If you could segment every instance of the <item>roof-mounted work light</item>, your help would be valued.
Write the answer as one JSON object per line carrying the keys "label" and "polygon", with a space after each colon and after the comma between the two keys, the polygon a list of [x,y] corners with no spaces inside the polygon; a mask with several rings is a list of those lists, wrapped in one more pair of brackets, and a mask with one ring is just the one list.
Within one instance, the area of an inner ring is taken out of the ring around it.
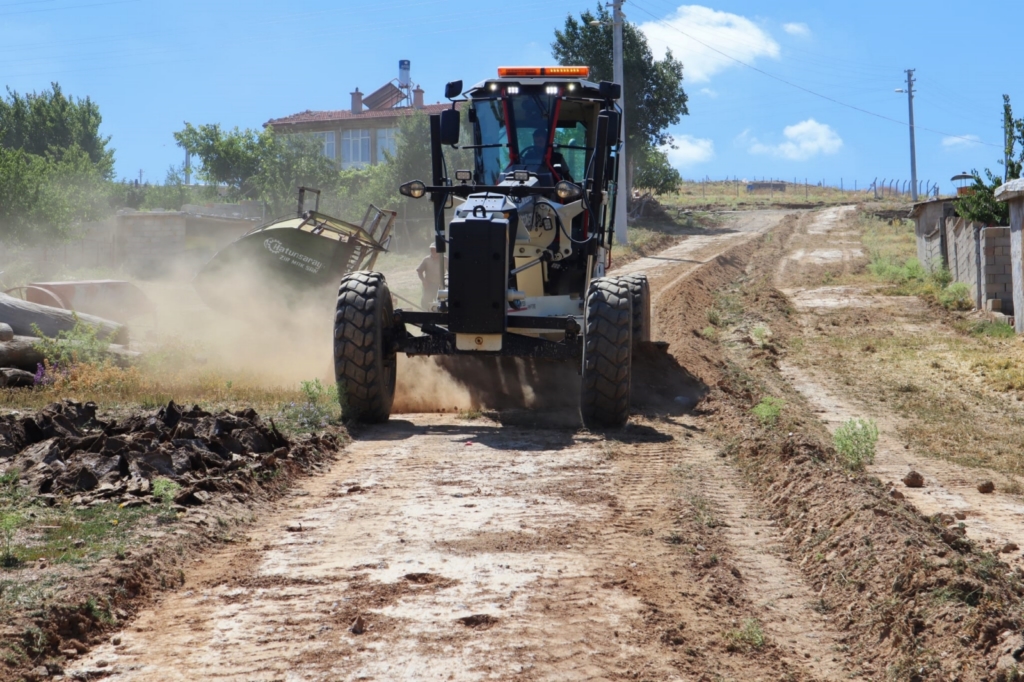
{"label": "roof-mounted work light", "polygon": [[578,77],[585,78],[589,77],[589,66],[550,66],[548,67],[499,67],[498,72],[499,77]]}

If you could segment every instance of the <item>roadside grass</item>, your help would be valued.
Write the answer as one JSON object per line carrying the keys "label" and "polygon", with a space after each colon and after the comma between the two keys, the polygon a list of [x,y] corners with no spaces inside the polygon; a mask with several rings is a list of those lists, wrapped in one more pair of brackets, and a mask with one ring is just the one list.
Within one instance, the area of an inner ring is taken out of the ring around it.
{"label": "roadside grass", "polygon": [[294,385],[272,386],[256,373],[230,373],[204,368],[177,368],[176,364],[163,362],[123,368],[107,363],[74,365],[53,373],[50,380],[31,389],[0,389],[0,410],[34,410],[65,399],[96,402],[102,409],[116,415],[134,410],[159,408],[171,400],[182,405],[196,405],[210,412],[253,408],[265,419],[272,419],[284,431],[297,434],[319,430],[339,422],[341,413],[336,384],[322,382],[317,378]]}
{"label": "roadside grass", "polygon": [[759,650],[763,648],[767,643],[767,637],[760,622],[755,618],[744,619],[741,628],[730,630],[725,633],[725,638],[727,642],[727,648],[731,651],[736,651],[752,649]]}
{"label": "roadside grass", "polygon": [[53,509],[32,504],[11,505],[9,500],[0,500],[3,509],[0,513],[4,520],[4,539],[2,571],[8,573],[41,559],[53,564],[66,564],[82,567],[109,556],[123,557],[126,550],[145,539],[132,531],[161,512],[161,508],[148,506],[128,507],[111,502],[85,508],[73,507],[68,500]]}
{"label": "roadside grass", "polygon": [[[825,334],[805,336],[799,363],[828,373],[847,396],[902,418],[894,434],[918,453],[970,467],[987,466],[1015,477],[1024,477],[1024,460],[1018,455],[1024,448],[1024,346],[1000,329],[978,328],[977,333],[964,333],[974,326],[946,330],[906,327],[897,320],[880,318],[866,325],[861,321],[852,329],[840,314],[835,316],[833,326],[827,317],[821,327]],[[1009,401],[997,399],[998,394],[1008,394]]]}
{"label": "roadside grass", "polygon": [[973,308],[969,287],[965,283],[952,282],[949,270],[941,269],[931,272],[926,271],[916,257],[916,240],[913,221],[907,220],[886,221],[864,213],[859,213],[858,220],[862,244],[869,258],[865,271],[871,280],[890,285],[889,293],[895,295],[916,296],[940,305],[950,310],[969,310]]}
{"label": "roadside grass", "polygon": [[[642,218],[636,220],[628,227],[627,234],[628,244],[623,244],[616,241],[612,244],[611,257],[614,265],[621,265],[637,259],[657,253],[672,245],[684,235],[691,234],[714,226],[718,222],[712,214],[704,212],[691,213],[675,216],[676,211],[665,212],[656,217]],[[659,197],[660,202],[664,197]]]}
{"label": "roadside grass", "polygon": [[[854,191],[850,188],[843,189],[827,186],[823,187],[815,183],[787,183],[786,191],[757,190],[748,192],[746,181],[685,181],[677,192],[659,196],[659,201],[666,206],[685,208],[712,207],[733,210],[751,210],[776,206],[815,206],[847,204],[872,200],[873,196],[870,192]],[[786,180],[777,178],[776,182]]]}

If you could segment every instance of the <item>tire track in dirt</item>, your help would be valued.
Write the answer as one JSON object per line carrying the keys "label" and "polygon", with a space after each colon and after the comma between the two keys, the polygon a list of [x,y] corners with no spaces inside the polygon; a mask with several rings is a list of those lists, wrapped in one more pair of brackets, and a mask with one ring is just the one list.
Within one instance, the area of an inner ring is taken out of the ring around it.
{"label": "tire track in dirt", "polygon": [[[841,398],[818,378],[792,362],[779,362],[781,374],[808,401],[831,433],[848,419],[870,417],[876,421],[880,432],[875,462],[866,469],[895,488],[924,514],[962,515],[968,537],[997,552],[1009,541],[1024,547],[1024,505],[1015,497],[999,493],[982,494],[976,488],[978,481],[986,478],[996,482],[999,489],[1011,484],[1008,478],[992,470],[966,467],[936,459],[916,456],[895,435],[901,430],[902,420],[888,412],[880,412],[877,407]],[[803,222],[803,227],[789,242],[802,248],[791,250],[776,272],[776,284],[793,303],[803,329],[814,327],[814,314],[849,308],[889,308],[907,305],[922,306],[922,302],[912,297],[879,296],[862,287],[854,286],[807,288],[783,288],[787,277],[800,277],[793,270],[787,271],[783,266],[799,268],[807,239],[813,235],[829,237],[844,234],[845,222],[853,219],[852,207],[847,207],[847,212],[838,216],[824,211],[808,216]],[[862,255],[859,241],[833,240],[829,241],[843,250],[843,262],[849,263]],[[909,489],[900,482],[911,469],[924,475],[925,487]],[[1021,555],[1017,553],[1007,559],[1017,563],[1022,561]],[[927,334],[934,330],[921,329],[920,333]]]}
{"label": "tire track in dirt", "polygon": [[[427,679],[473,680],[706,679],[840,679],[844,662],[834,660],[835,635],[827,620],[809,608],[813,598],[796,569],[777,553],[775,529],[757,516],[756,506],[729,462],[716,456],[717,444],[702,436],[700,418],[675,412],[673,417],[634,418],[626,429],[604,437],[568,428],[536,428],[528,416],[502,424],[485,419],[467,421],[448,415],[411,415],[362,431],[327,475],[308,481],[252,529],[248,543],[209,556],[186,574],[186,588],[164,597],[126,630],[76,663],[74,673],[124,680],[226,680]],[[769,638],[765,644],[743,645],[733,635],[749,617],[762,622]],[[723,527],[694,526],[691,502],[706,496]],[[664,269],[655,288],[680,286],[678,271]],[[709,562],[700,542],[716,543],[722,561]],[[779,221],[771,217],[751,232],[767,230]]]}

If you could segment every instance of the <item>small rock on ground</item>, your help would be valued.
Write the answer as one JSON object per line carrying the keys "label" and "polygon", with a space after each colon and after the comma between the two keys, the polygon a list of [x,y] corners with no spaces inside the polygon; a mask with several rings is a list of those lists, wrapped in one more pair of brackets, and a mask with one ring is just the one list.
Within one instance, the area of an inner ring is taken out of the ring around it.
{"label": "small rock on ground", "polygon": [[1008,542],[1001,548],[1001,553],[1011,553],[1016,551],[1020,548],[1018,545],[1012,542]]}
{"label": "small rock on ground", "polygon": [[918,472],[911,470],[902,480],[905,485],[910,488],[919,488],[924,487],[924,477]]}
{"label": "small rock on ground", "polygon": [[977,488],[980,493],[984,494],[988,494],[994,492],[995,488],[994,484],[991,480],[987,480],[978,484]]}

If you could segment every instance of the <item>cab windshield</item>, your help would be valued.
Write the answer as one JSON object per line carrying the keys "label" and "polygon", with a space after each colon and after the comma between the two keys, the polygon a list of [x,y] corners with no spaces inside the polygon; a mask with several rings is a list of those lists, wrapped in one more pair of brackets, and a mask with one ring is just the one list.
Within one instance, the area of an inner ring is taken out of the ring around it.
{"label": "cab windshield", "polygon": [[[544,169],[545,158],[552,141],[552,128],[558,101],[558,96],[538,91],[507,95],[504,99],[473,100],[473,106],[475,111],[474,136],[477,181],[486,184],[498,184],[501,175],[511,165],[534,167],[538,170]],[[514,131],[510,139],[509,130]]]}
{"label": "cab windshield", "polygon": [[[474,137],[475,181],[482,184],[499,184],[503,174],[512,169],[525,169],[554,181],[565,179],[575,182],[582,182],[594,147],[590,122],[597,118],[599,104],[589,100],[561,98],[556,94],[549,94],[541,87],[521,88],[509,85],[503,97],[472,100]],[[558,175],[552,178],[551,170]]]}

